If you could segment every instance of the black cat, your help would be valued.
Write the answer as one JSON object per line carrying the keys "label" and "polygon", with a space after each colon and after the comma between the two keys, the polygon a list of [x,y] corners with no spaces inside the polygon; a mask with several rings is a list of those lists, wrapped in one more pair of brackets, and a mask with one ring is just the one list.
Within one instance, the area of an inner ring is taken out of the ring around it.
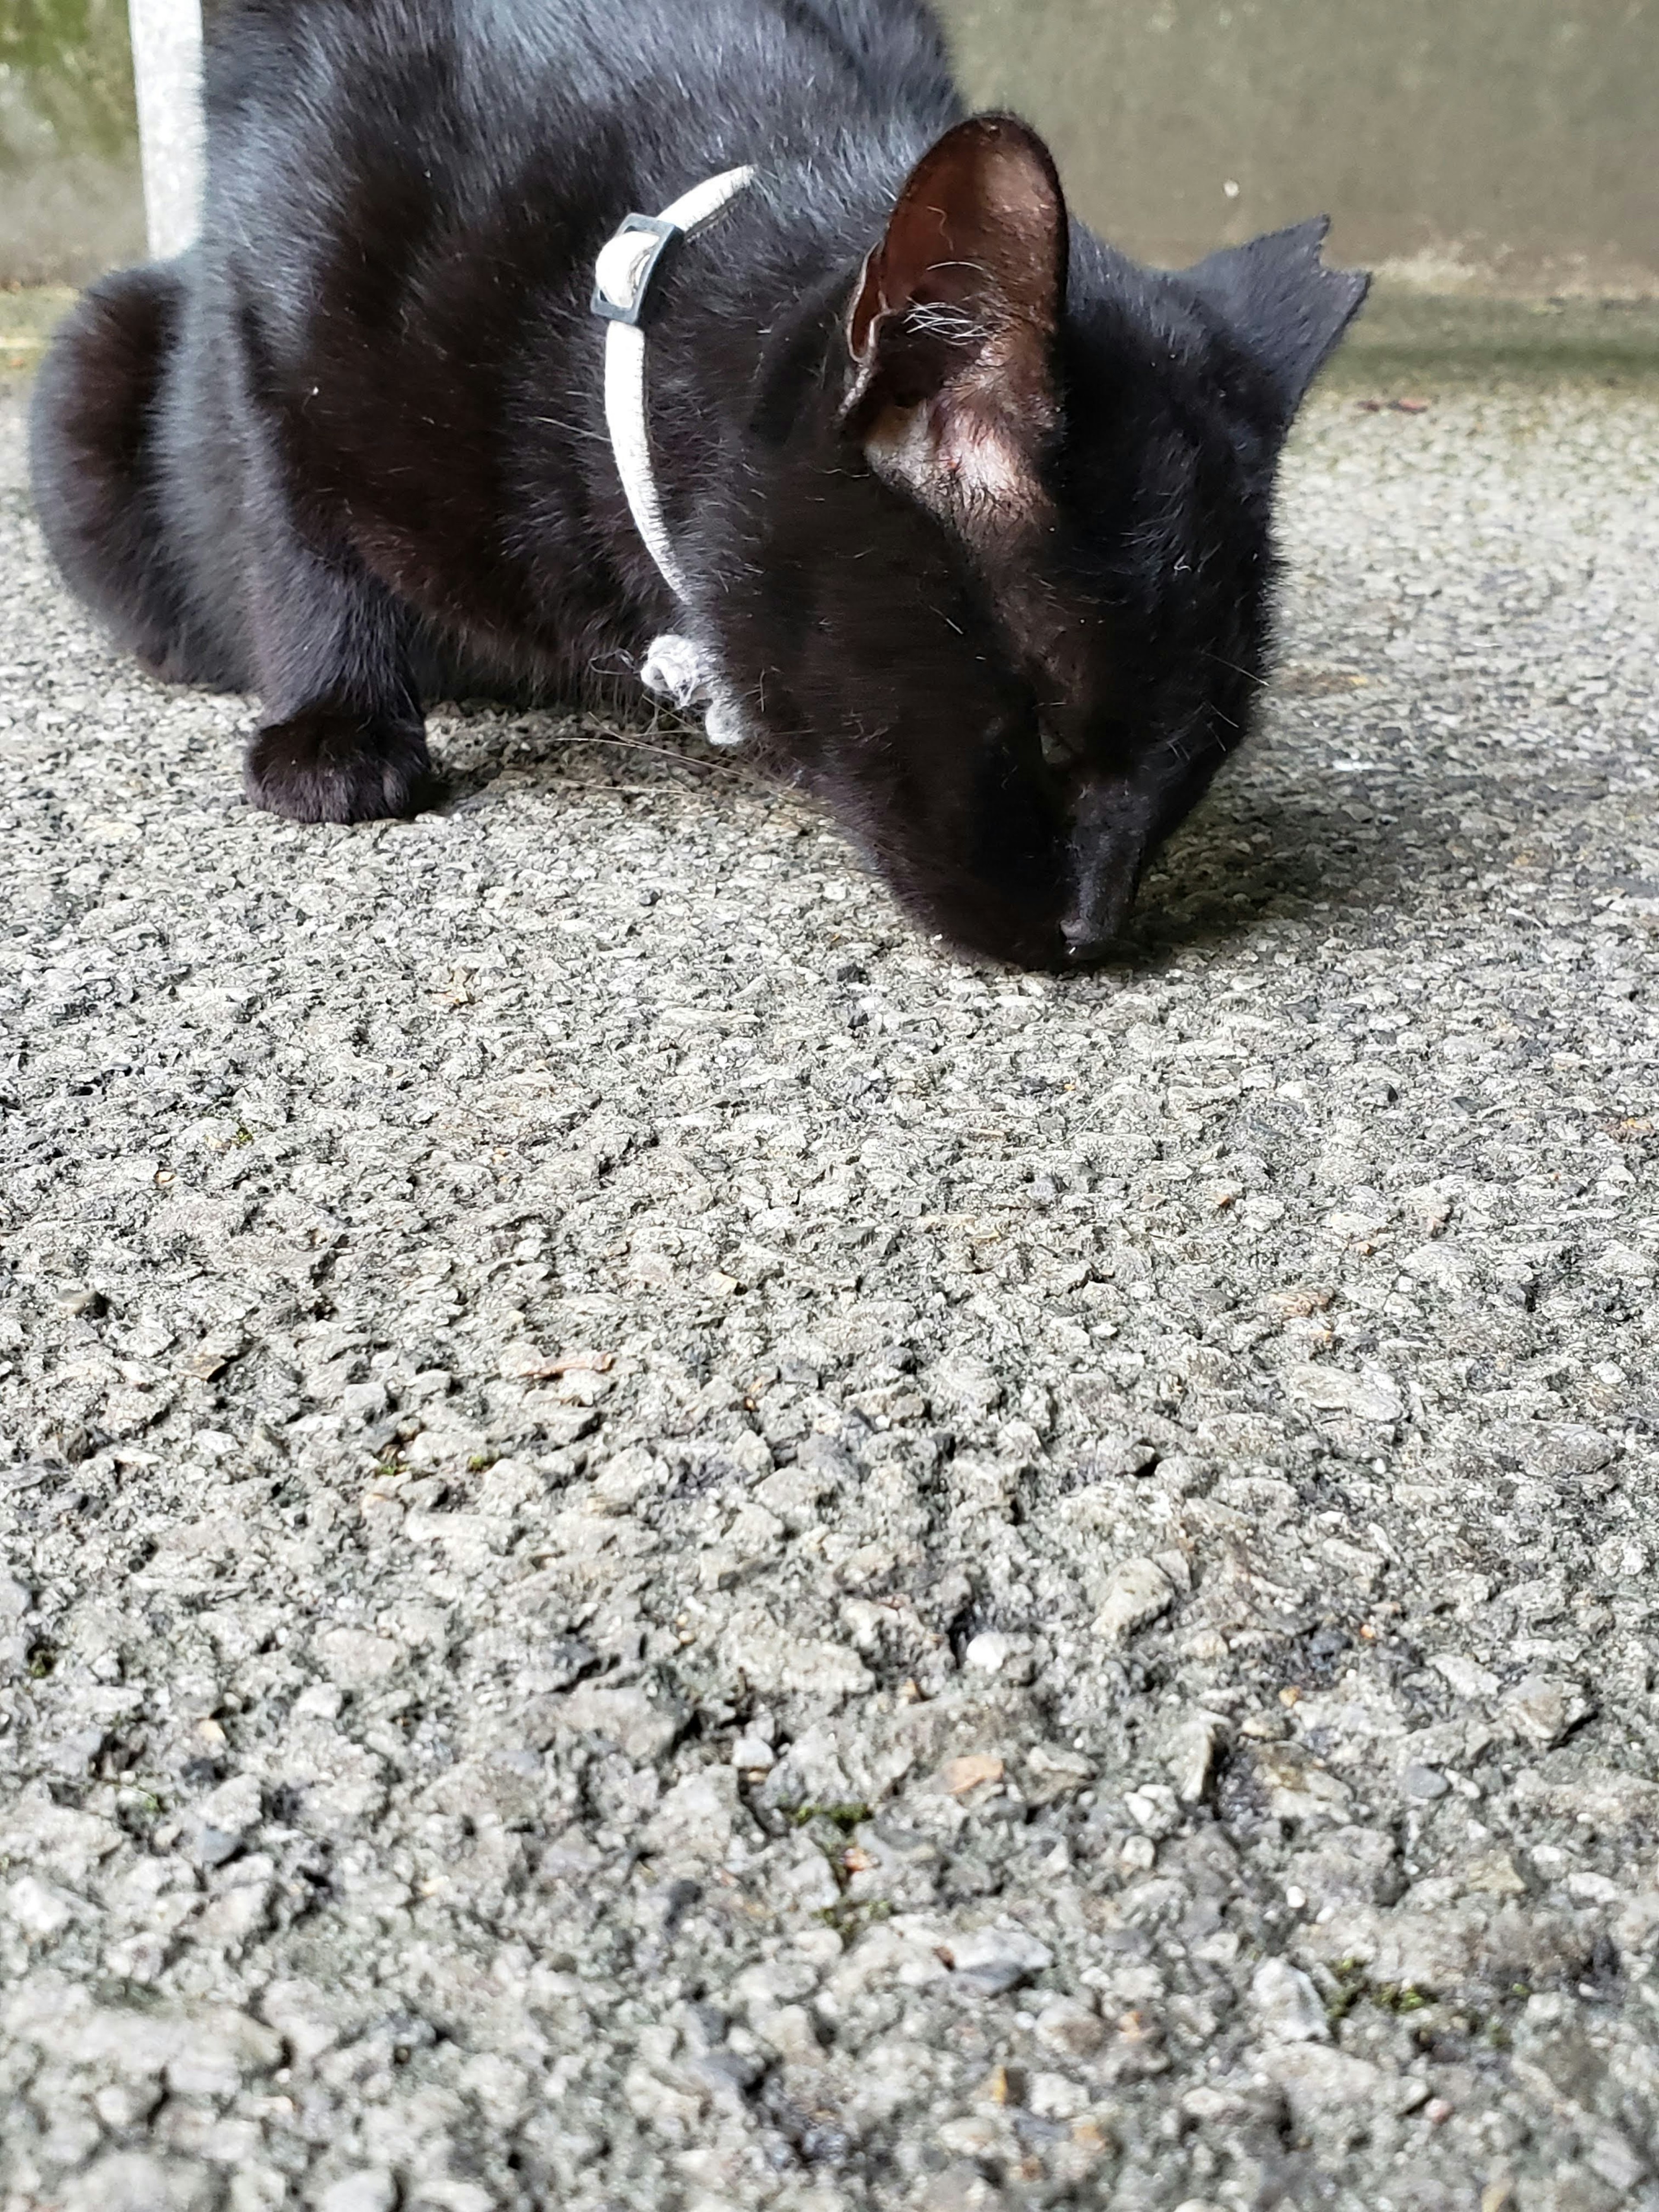
{"label": "black cat", "polygon": [[[1169,274],[1141,269],[1070,220],[1048,150],[1012,118],[963,115],[936,24],[915,0],[234,0],[220,13],[208,64],[209,181],[202,241],[176,263],[122,272],[92,288],[56,339],[40,380],[33,419],[34,493],[49,544],[73,586],[162,676],[260,694],[269,719],[249,749],[246,784],[257,804],[306,821],[406,814],[434,794],[421,702],[459,692],[568,696],[594,672],[635,665],[657,631],[684,633],[712,679],[719,719],[771,768],[823,793],[918,918],[962,945],[1031,965],[1097,958],[1121,929],[1145,858],[1197,799],[1248,724],[1270,616],[1272,478],[1292,412],[1364,295],[1365,278],[1322,270],[1316,222]],[[589,310],[596,256],[629,210],[648,214],[734,164],[754,164],[754,181],[665,265],[649,308],[650,455],[685,605],[665,584],[629,514],[602,402],[605,327]]]}

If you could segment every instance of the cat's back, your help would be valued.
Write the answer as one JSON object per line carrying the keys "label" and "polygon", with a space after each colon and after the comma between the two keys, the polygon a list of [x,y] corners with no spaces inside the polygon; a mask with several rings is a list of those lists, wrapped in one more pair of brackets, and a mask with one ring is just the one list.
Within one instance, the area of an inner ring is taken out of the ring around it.
{"label": "cat's back", "polygon": [[428,161],[465,164],[473,185],[500,185],[530,162],[544,173],[566,167],[572,182],[626,179],[642,204],[659,179],[678,192],[687,175],[778,150],[811,152],[845,133],[885,128],[933,135],[961,112],[941,33],[923,0],[235,0],[217,15],[208,67],[209,113],[221,180],[229,189],[285,149],[295,162],[314,162],[321,150],[369,160],[392,143]]}

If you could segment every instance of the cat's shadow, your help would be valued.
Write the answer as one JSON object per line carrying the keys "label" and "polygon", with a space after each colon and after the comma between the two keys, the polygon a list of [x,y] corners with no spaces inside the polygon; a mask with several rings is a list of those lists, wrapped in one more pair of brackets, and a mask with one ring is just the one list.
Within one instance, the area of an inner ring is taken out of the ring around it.
{"label": "cat's shadow", "polygon": [[1144,879],[1130,941],[1136,959],[1158,963],[1184,948],[1246,937],[1273,921],[1302,921],[1313,914],[1395,910],[1422,875],[1422,854],[1412,852],[1390,823],[1376,817],[1374,834],[1361,839],[1340,805],[1359,795],[1347,782],[1328,793],[1304,788],[1267,788],[1242,781],[1212,794],[1157,857]]}
{"label": "cat's shadow", "polygon": [[[1270,922],[1302,921],[1316,912],[1389,911],[1422,879],[1423,854],[1411,851],[1389,820],[1386,769],[1360,788],[1348,777],[1323,788],[1290,785],[1281,767],[1270,785],[1245,774],[1214,790],[1151,865],[1116,969],[1158,966],[1183,949],[1248,938]],[[836,826],[828,809],[769,780],[738,754],[715,753],[696,725],[665,713],[648,723],[593,711],[514,708],[470,702],[440,710],[434,728],[446,787],[441,810],[473,811],[489,804],[492,794],[579,793],[581,790],[651,784],[666,792],[715,787],[725,802],[799,805],[830,830]],[[1375,799],[1377,807],[1364,836],[1344,807],[1356,799]],[[862,865],[849,847],[848,869]]]}
{"label": "cat's shadow", "polygon": [[669,789],[709,782],[763,793],[773,788],[736,756],[714,751],[697,726],[665,711],[645,721],[626,713],[578,706],[527,709],[470,702],[434,709],[430,730],[444,787],[440,811],[475,811],[503,783],[518,793],[651,782]]}

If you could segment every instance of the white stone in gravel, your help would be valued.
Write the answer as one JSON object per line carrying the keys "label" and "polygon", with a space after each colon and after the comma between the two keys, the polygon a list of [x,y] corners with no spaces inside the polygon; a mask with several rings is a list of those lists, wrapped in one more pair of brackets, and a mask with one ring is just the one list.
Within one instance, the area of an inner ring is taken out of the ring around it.
{"label": "white stone in gravel", "polygon": [[815,2065],[823,2058],[823,2043],[811,2010],[802,2004],[787,2004],[767,2014],[757,2029],[787,2064]]}
{"label": "white stone in gravel", "polygon": [[82,1903],[52,1884],[26,1874],[10,1885],[5,1898],[6,1914],[26,1936],[45,1941],[60,1933],[85,1909]]}
{"label": "white stone in gravel", "polygon": [[1455,1654],[1439,1654],[1430,1663],[1459,1697],[1471,1699],[1495,1695],[1500,1686],[1498,1678],[1466,1656]]}
{"label": "white stone in gravel", "polygon": [[985,1360],[968,1353],[951,1355],[940,1361],[930,1377],[930,1393],[944,1403],[967,1412],[982,1413],[991,1411],[1000,1402],[1005,1388],[1002,1380]]}
{"label": "white stone in gravel", "polygon": [[833,1911],[841,1903],[841,1890],[826,1856],[815,1848],[803,1846],[789,1863],[769,1879],[768,1894],[776,1911],[804,1914]]}
{"label": "white stone in gravel", "polygon": [[1094,1481],[1112,1481],[1152,1474],[1159,1458],[1156,1446],[1121,1431],[1104,1431],[1091,1446],[1085,1455],[1087,1471]]}
{"label": "white stone in gravel", "polygon": [[754,1494],[757,1503],[781,1519],[791,1534],[801,1534],[818,1522],[820,1502],[840,1486],[831,1460],[816,1458],[777,1469],[757,1484]]}
{"label": "white stone in gravel", "polygon": [[973,1638],[963,1650],[963,1664],[968,1668],[994,1674],[1001,1672],[1011,1660],[1030,1650],[1030,1638],[999,1632],[984,1632]]}
{"label": "white stone in gravel", "polygon": [[183,2097],[222,2098],[234,2095],[248,2077],[269,2072],[283,2059],[283,2041],[276,2033],[246,2014],[222,2006],[200,2015],[183,2018],[173,2024],[173,2048],[167,2064],[166,2079],[172,2094]]}
{"label": "white stone in gravel", "polygon": [[1650,1888],[1639,1892],[1629,1900],[1613,1925],[1613,1937],[1621,1951],[1638,1954],[1649,1950],[1659,1938],[1659,1888]]}
{"label": "white stone in gravel", "polygon": [[323,1668],[335,1684],[346,1690],[368,1687],[386,1679],[406,1656],[403,1644],[370,1632],[339,1627],[325,1632],[317,1638],[316,1650]]}
{"label": "white stone in gravel", "polygon": [[1358,1375],[1334,1367],[1316,1363],[1299,1363],[1284,1370],[1285,1384],[1291,1395],[1316,1410],[1351,1414],[1362,1420],[1381,1425],[1398,1422],[1404,1410],[1401,1393],[1393,1380],[1378,1368],[1368,1364]]}
{"label": "white stone in gravel", "polygon": [[573,1731],[594,1734],[611,1741],[630,1758],[641,1761],[654,1760],[670,1747],[679,1731],[679,1717],[669,1709],[653,1702],[642,1690],[630,1686],[610,1687],[586,1684],[564,1697],[557,1711],[561,1726]]}
{"label": "white stone in gravel", "polygon": [[318,2201],[318,2212],[393,2212],[398,2196],[397,2184],[392,2175],[384,2169],[368,2169],[343,2177],[327,2186]]}
{"label": "white stone in gravel", "polygon": [[1216,1753],[1225,1735],[1225,1721],[1218,1715],[1200,1710],[1178,1724],[1170,1735],[1166,1761],[1175,1778],[1176,1792],[1182,1803],[1195,1804],[1202,1800],[1208,1788]]}
{"label": "white stone in gravel", "polygon": [[769,1771],[775,1764],[775,1754],[771,1746],[757,1735],[744,1735],[733,1743],[730,1761],[734,1768],[752,1772]]}
{"label": "white stone in gravel", "polygon": [[1316,1912],[1352,1902],[1378,1904],[1388,1889],[1397,1854],[1396,1838],[1387,1831],[1348,1825],[1331,1830],[1315,1847],[1293,1854],[1286,1863],[1285,1873],[1304,1893]]}
{"label": "white stone in gravel", "polygon": [[1478,1271],[1471,1255],[1456,1243],[1442,1240],[1423,1245],[1405,1255],[1401,1262],[1403,1272],[1416,1280],[1427,1282],[1445,1291],[1454,1292],[1469,1286]]}
{"label": "white stone in gravel", "polygon": [[216,2199],[217,2193],[209,2171],[198,2166],[192,2171],[139,2153],[122,2152],[101,2159],[76,2179],[61,2199],[64,2212],[195,2212]]}
{"label": "white stone in gravel", "polygon": [[1103,1602],[1094,1625],[1095,1634],[1113,1641],[1123,1640],[1169,1609],[1176,1593],[1164,1570],[1152,1559],[1140,1558],[1120,1562],[1109,1577]]}
{"label": "white stone in gravel", "polygon": [[1250,1997],[1264,2033],[1277,2044],[1293,2044],[1329,2041],[1331,2035],[1329,2022],[1316,1989],[1309,1976],[1283,1959],[1274,1958],[1265,1960],[1257,1969],[1251,1981]]}
{"label": "white stone in gravel", "polygon": [[1545,1749],[1557,1745],[1592,1709],[1580,1683],[1538,1673],[1528,1675],[1504,1694],[1499,1708],[1501,1717],[1522,1738]]}
{"label": "white stone in gravel", "polygon": [[42,1746],[43,1761],[52,1771],[72,1780],[84,1777],[98,1759],[107,1739],[107,1731],[100,1725],[76,1731]]}
{"label": "white stone in gravel", "polygon": [[653,1490],[661,1487],[666,1480],[666,1472],[660,1462],[644,1447],[635,1446],[611,1458],[596,1474],[589,1502],[592,1510],[623,1514],[629,1511]]}
{"label": "white stone in gravel", "polygon": [[1031,2076],[1026,2099],[1028,2108],[1039,2118],[1062,2120],[1073,2120],[1087,2110],[1091,2100],[1089,2094],[1081,2085],[1060,2074],[1044,2072]]}
{"label": "white stone in gravel", "polygon": [[778,1798],[779,1803],[845,1803],[852,1801],[856,1795],[842,1754],[842,1748],[835,1731],[827,1726],[812,1725],[803,1729],[784,1753],[773,1788],[787,1790],[787,1795]]}
{"label": "white stone in gravel", "polygon": [[1072,2057],[1087,2057],[1099,2050],[1106,2039],[1106,2027],[1091,2004],[1078,1996],[1066,1996],[1053,1998],[1036,2016],[1034,2033],[1044,2047]]}
{"label": "white stone in gravel", "polygon": [[1617,1441],[1586,1423],[1565,1423],[1547,1428],[1530,1437],[1521,1456],[1525,1470],[1547,1477],[1593,1476],[1607,1468],[1619,1456]]}
{"label": "white stone in gravel", "polygon": [[1424,2085],[1417,2078],[1389,2075],[1379,2065],[1346,2052],[1311,2045],[1291,2045],[1265,2053],[1262,2069],[1284,2091],[1294,2122],[1304,2125],[1354,2108],[1379,2105],[1395,2112],[1409,2111],[1423,2100]]}
{"label": "white stone in gravel", "polygon": [[1649,1249],[1620,1243],[1610,1243],[1599,1252],[1592,1263],[1600,1273],[1634,1283],[1645,1283],[1652,1280],[1659,1268],[1659,1254]]}
{"label": "white stone in gravel", "polygon": [[102,2085],[93,2094],[92,2106],[106,2127],[112,2131],[125,2131],[140,2125],[154,2106],[154,2094],[135,2085],[112,2082]]}
{"label": "white stone in gravel", "polygon": [[1181,1825],[1182,1816],[1176,1792],[1166,1784],[1147,1784],[1127,1793],[1124,1800],[1125,1810],[1136,1826],[1157,1840],[1174,1833]]}
{"label": "white stone in gravel", "polygon": [[1595,2130],[1588,2142],[1585,2162],[1595,2174],[1614,2190],[1620,2198],[1632,2199],[1638,2184],[1649,2176],[1650,2170],[1645,2160],[1615,2128],[1606,2127]]}
{"label": "white stone in gravel", "polygon": [[825,1640],[806,1639],[790,1636],[765,1617],[753,1613],[732,1623],[726,1644],[732,1660],[757,1690],[768,1694],[796,1694],[831,1698],[859,1694],[873,1687],[873,1676],[856,1654],[848,1647]]}
{"label": "white stone in gravel", "polygon": [[1027,1802],[1042,1805],[1077,1793],[1097,1778],[1095,1764],[1081,1753],[1061,1745],[1038,1743],[1031,1747],[1026,1756],[1024,1784]]}
{"label": "white stone in gravel", "polygon": [[[945,2149],[961,2154],[965,2160],[993,2158],[1004,2140],[1002,2125],[993,2114],[969,2114],[945,2122],[936,2130],[937,2140]],[[968,2193],[968,2177],[950,2172],[939,2178],[951,2183],[948,2196],[935,2189],[923,2200],[927,2212],[942,2212],[948,2203],[952,2212],[972,2206],[976,2212],[995,2202],[988,2196],[976,2200]]]}
{"label": "white stone in gravel", "polygon": [[1618,1884],[1608,1877],[1589,1870],[1576,1870],[1566,1876],[1564,1885],[1568,1895],[1578,1902],[1609,1906],[1620,1904],[1624,1895]]}
{"label": "white stone in gravel", "polygon": [[260,1999],[260,2008],[269,2024],[280,2033],[294,2061],[304,2067],[339,2040],[350,2015],[349,2002],[339,1990],[325,1990],[313,1982],[295,1978],[277,1980],[268,1986]]}
{"label": "white stone in gravel", "polygon": [[734,1817],[738,1805],[737,1777],[730,1767],[708,1766],[684,1778],[665,1794],[647,1827],[642,1839],[647,1850],[669,1856],[685,1856],[709,1860],[721,1858],[732,1843]]}
{"label": "white stone in gravel", "polygon": [[742,2009],[753,2027],[769,2021],[783,2007],[805,2001],[818,1985],[817,1966],[797,1948],[791,1953],[748,1968],[735,1978],[727,1992],[730,2003]]}
{"label": "white stone in gravel", "polygon": [[263,1818],[262,1789],[254,1777],[241,1775],[227,1781],[196,1803],[191,1812],[191,1856],[203,1864],[211,1866],[224,1863],[239,1851]]}
{"label": "white stone in gravel", "polygon": [[843,1954],[845,1948],[844,1939],[833,1927],[821,1925],[797,1930],[792,1939],[793,1948],[804,1958],[820,1971],[825,1970]]}
{"label": "white stone in gravel", "polygon": [[951,1941],[948,1947],[955,1984],[980,1996],[997,1996],[1018,1987],[1053,1964],[1053,1954],[1048,1947],[1022,1929],[990,1927]]}
{"label": "white stone in gravel", "polygon": [[61,1808],[31,1793],[17,1799],[3,1816],[3,1826],[0,1826],[0,1860],[15,1862],[54,1874],[72,1883],[82,1881],[100,1860],[117,1850],[125,1840],[122,1830],[111,1821],[68,1808]]}
{"label": "white stone in gravel", "polygon": [[[411,2203],[411,2212],[498,2212],[500,2198],[480,2185],[447,2177],[423,2181]],[[706,2200],[693,2200],[687,2212],[710,2212]]]}

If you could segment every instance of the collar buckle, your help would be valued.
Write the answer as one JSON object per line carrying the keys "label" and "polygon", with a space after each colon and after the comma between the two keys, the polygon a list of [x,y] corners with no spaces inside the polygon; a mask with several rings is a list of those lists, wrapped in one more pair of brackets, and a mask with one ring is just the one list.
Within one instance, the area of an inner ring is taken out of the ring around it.
{"label": "collar buckle", "polygon": [[591,308],[602,319],[641,328],[647,307],[666,258],[685,234],[681,225],[665,217],[631,213],[626,216],[598,258]]}

